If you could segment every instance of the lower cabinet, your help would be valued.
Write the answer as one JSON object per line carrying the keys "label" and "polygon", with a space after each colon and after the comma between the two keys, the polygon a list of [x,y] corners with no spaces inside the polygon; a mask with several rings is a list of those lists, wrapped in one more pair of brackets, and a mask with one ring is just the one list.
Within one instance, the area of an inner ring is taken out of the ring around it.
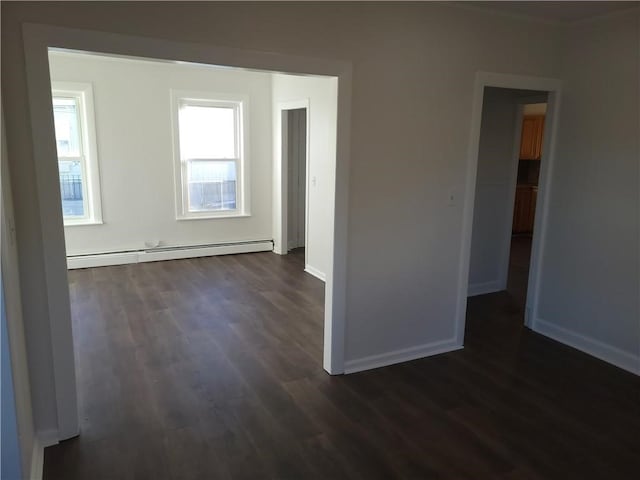
{"label": "lower cabinet", "polygon": [[517,185],[515,198],[512,233],[532,233],[534,224],[537,195],[537,186],[529,185]]}

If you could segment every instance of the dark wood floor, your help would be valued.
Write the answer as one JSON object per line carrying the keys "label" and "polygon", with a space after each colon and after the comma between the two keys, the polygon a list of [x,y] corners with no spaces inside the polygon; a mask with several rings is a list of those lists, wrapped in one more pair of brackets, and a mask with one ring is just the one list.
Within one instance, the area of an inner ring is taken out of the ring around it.
{"label": "dark wood floor", "polygon": [[523,328],[521,294],[517,294],[518,264],[513,265],[509,291],[470,299],[465,350],[358,374],[330,377],[321,370],[323,283],[304,273],[302,256],[261,253],[70,271],[82,436],[45,449],[45,479],[306,479],[448,478],[461,479],[636,479],[640,466],[640,379]]}

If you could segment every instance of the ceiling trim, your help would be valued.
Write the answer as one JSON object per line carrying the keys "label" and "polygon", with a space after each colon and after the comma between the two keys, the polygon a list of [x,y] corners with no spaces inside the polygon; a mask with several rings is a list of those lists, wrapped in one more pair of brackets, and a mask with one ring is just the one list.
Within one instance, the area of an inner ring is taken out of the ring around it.
{"label": "ceiling trim", "polygon": [[[452,2],[438,1],[440,2],[434,2],[444,6],[450,7],[508,18],[540,24],[563,27],[589,23],[601,19],[610,18],[631,13],[636,11],[640,11],[640,2],[636,1],[628,1],[629,7],[589,16],[573,20],[564,20],[547,18],[539,16],[502,9],[497,6],[502,2],[497,1],[491,2],[458,1]],[[495,3],[496,7],[488,4],[489,3]]]}

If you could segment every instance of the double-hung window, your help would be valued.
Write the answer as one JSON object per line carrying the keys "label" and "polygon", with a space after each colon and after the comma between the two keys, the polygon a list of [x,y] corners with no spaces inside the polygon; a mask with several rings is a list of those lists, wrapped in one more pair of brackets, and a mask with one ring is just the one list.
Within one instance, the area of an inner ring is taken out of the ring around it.
{"label": "double-hung window", "polygon": [[176,195],[178,219],[239,216],[245,214],[244,195],[244,152],[243,111],[246,106],[246,101],[181,95],[173,91],[177,119],[176,150],[177,161],[176,170]]}
{"label": "double-hung window", "polygon": [[91,85],[75,83],[53,83],[52,89],[53,110],[63,216],[65,226],[101,223],[101,213],[97,155]]}

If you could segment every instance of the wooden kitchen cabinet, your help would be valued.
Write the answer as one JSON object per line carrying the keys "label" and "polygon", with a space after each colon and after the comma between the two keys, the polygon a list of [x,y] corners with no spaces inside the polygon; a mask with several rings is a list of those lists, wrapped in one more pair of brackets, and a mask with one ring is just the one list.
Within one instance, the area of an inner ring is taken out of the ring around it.
{"label": "wooden kitchen cabinet", "polygon": [[534,225],[535,213],[537,197],[537,186],[529,185],[518,185],[516,188],[516,193],[514,206],[513,223],[512,232],[521,234],[532,233]]}
{"label": "wooden kitchen cabinet", "polygon": [[523,118],[520,149],[520,160],[540,160],[542,151],[542,147],[545,116],[543,115],[525,115]]}

